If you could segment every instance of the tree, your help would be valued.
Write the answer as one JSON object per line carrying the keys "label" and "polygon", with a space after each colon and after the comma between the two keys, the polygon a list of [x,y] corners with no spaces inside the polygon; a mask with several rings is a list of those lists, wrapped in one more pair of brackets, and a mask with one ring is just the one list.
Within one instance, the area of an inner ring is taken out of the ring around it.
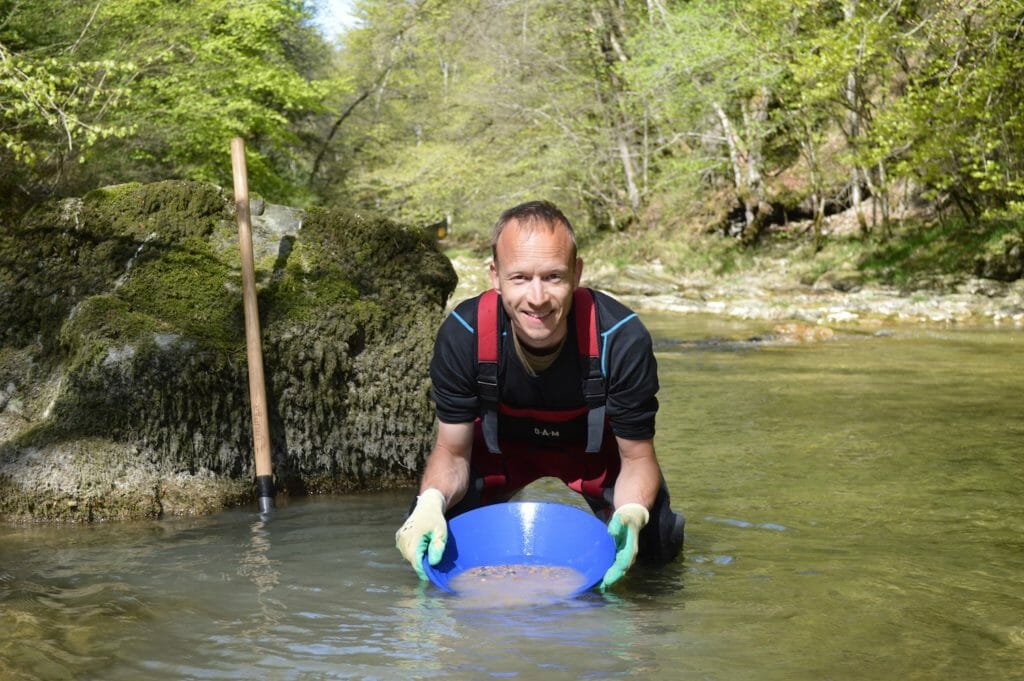
{"label": "tree", "polygon": [[310,25],[309,12],[301,0],[250,0],[241,3],[228,0],[121,0],[115,3],[36,0],[32,3],[8,4],[0,35],[4,46],[3,97],[23,104],[18,108],[5,106],[5,137],[0,139],[27,180],[38,189],[72,194],[105,183],[173,178],[200,179],[229,185],[228,140],[238,134],[249,140],[249,167],[254,190],[280,201],[302,202],[312,140],[310,120],[318,115],[328,82],[321,76],[330,59],[330,49]]}
{"label": "tree", "polygon": [[110,113],[125,104],[126,83],[134,71],[133,64],[109,59],[82,59],[80,49],[99,8],[98,4],[89,12],[68,10],[68,14],[80,31],[48,34],[43,28],[52,24],[52,14],[39,4],[28,7],[6,4],[0,7],[0,161],[5,169],[3,192],[11,203],[20,204],[46,194],[64,180],[67,163],[101,140],[127,136],[133,127],[110,120]]}
{"label": "tree", "polygon": [[727,178],[743,214],[742,238],[750,243],[758,240],[768,212],[764,179],[768,162],[765,152],[780,128],[770,114],[788,67],[782,45],[797,38],[800,21],[799,4],[762,0],[750,3],[721,0],[680,5],[665,14],[665,19],[639,41],[636,78],[643,86],[642,95],[662,119],[660,123],[680,145],[679,153],[692,154],[692,145],[704,153],[704,162],[693,171]]}
{"label": "tree", "polygon": [[1020,37],[1024,27],[1018,3],[1004,1],[987,3],[920,3],[901,20],[908,47],[901,59],[903,85],[899,96],[880,114],[863,154],[866,161],[889,163],[893,180],[905,178],[924,188],[927,198],[955,205],[970,222],[988,211],[1020,204],[1024,196],[1024,118],[1024,94],[1019,81],[1024,68],[1024,48]]}
{"label": "tree", "polygon": [[348,150],[343,162],[357,199],[414,221],[435,221],[440,213],[457,214],[463,223],[488,224],[500,210],[517,201],[544,196],[563,203],[585,225],[624,225],[638,213],[646,200],[649,157],[645,151],[646,115],[632,95],[623,65],[630,59],[625,47],[639,18],[647,16],[647,3],[526,0],[513,6],[493,0],[470,2],[396,2],[392,0],[367,0],[356,5],[362,13],[362,26],[347,35],[343,59],[355,76],[354,95],[338,108],[348,132],[331,145]]}
{"label": "tree", "polygon": [[97,52],[123,59],[134,56],[139,71],[132,83],[132,106],[120,113],[137,121],[138,130],[125,147],[103,149],[104,153],[119,153],[128,163],[120,172],[145,180],[168,175],[229,184],[230,166],[224,161],[228,142],[234,136],[247,137],[251,185],[257,191],[281,201],[303,201],[304,174],[298,169],[308,167],[299,130],[306,119],[319,113],[327,82],[316,77],[330,56],[322,40],[311,27],[301,1],[253,0],[241,3],[224,0],[190,0],[186,3],[146,0],[123,0],[103,6],[95,22],[100,35],[91,46]]}

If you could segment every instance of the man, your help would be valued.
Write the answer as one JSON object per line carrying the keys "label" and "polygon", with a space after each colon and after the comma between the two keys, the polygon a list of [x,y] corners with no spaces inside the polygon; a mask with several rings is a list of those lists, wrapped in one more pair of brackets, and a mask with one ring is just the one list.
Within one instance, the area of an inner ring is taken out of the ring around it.
{"label": "man", "polygon": [[583,268],[570,222],[552,203],[540,201],[522,204],[503,212],[493,231],[490,276],[494,291],[460,303],[443,323],[435,344],[431,375],[438,419],[437,441],[428,457],[415,506],[395,537],[398,548],[423,580],[422,558],[425,552],[431,565],[439,563],[447,537],[447,519],[484,504],[504,502],[530,482],[545,476],[558,477],[582,496],[607,525],[616,543],[616,559],[600,583],[603,590],[621,578],[638,557],[665,562],[677,556],[683,542],[683,517],[670,509],[668,492],[655,456],[653,443],[658,383],[650,336],[634,313],[607,295],[579,287]]}

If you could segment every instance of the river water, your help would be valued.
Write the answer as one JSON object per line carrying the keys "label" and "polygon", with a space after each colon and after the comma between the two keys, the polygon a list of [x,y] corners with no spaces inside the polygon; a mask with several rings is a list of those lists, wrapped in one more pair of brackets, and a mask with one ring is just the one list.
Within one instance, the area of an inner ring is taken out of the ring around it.
{"label": "river water", "polygon": [[[594,592],[553,604],[497,609],[469,605],[419,581],[392,546],[410,491],[291,501],[263,520],[250,508],[202,518],[84,526],[0,526],[0,679],[613,679],[812,680],[835,679],[1024,679],[1024,425],[1021,390],[1022,331],[907,328],[844,334],[829,342],[805,345],[743,340],[765,332],[759,327],[710,319],[644,314],[656,337],[662,386],[657,449],[677,507],[688,515],[687,546],[677,562],[661,569],[635,568],[608,596]],[[527,491],[526,498],[578,503],[557,485],[543,481]]]}

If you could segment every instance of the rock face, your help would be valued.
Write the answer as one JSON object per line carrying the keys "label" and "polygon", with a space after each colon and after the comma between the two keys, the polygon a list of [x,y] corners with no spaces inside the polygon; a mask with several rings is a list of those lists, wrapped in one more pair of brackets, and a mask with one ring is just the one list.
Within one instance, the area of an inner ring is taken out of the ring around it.
{"label": "rock face", "polygon": [[[0,236],[0,518],[85,520],[206,512],[250,498],[253,466],[237,231],[231,201],[218,187],[199,183],[166,182],[106,188],[79,199],[49,203]],[[428,365],[433,336],[457,277],[428,234],[371,215],[315,208],[307,212],[254,202],[253,232],[274,465],[278,486],[296,493],[362,489],[409,482],[416,475],[431,440]]]}

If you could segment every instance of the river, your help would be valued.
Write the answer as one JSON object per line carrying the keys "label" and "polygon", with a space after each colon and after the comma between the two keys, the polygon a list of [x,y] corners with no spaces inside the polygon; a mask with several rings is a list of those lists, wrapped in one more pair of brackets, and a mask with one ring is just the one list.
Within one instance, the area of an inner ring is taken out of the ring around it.
{"label": "river", "polygon": [[[608,595],[592,592],[558,603],[497,610],[468,605],[418,580],[393,547],[393,536],[408,504],[409,491],[293,500],[263,519],[250,508],[199,518],[82,526],[0,526],[0,679],[395,679],[426,678],[808,680],[833,679],[1024,679],[1024,423],[1020,395],[1024,334],[1019,330],[894,327],[807,344],[746,340],[766,332],[755,323],[654,313],[643,316],[656,338],[662,386],[657,446],[675,503],[688,516],[686,549],[676,563],[659,569],[636,568]],[[547,480],[529,489],[525,498],[578,502]]]}

